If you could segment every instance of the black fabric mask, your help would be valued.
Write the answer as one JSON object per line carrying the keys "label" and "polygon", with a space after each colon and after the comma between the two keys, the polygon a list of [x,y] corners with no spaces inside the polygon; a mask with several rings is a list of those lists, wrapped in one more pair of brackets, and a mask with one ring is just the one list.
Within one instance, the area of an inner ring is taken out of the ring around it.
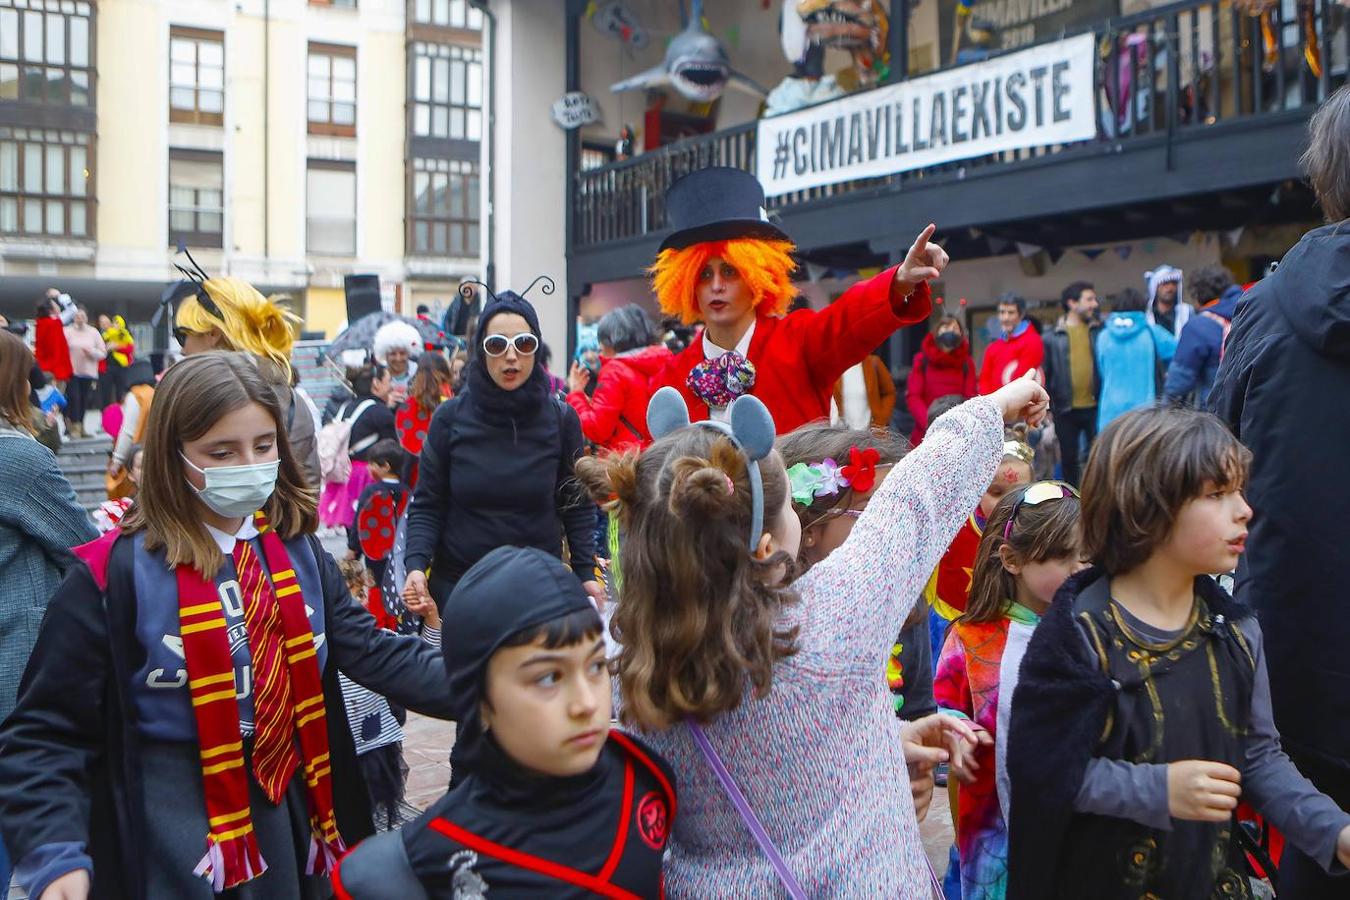
{"label": "black fabric mask", "polygon": [[935,336],[935,342],[939,349],[949,352],[954,350],[960,346],[962,338],[959,333],[950,331],[941,333]]}

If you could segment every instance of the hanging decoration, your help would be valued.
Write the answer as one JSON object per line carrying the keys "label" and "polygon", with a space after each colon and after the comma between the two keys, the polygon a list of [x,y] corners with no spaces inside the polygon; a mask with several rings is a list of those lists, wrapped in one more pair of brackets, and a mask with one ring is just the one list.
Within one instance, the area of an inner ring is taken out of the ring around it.
{"label": "hanging decoration", "polygon": [[719,98],[726,87],[731,86],[761,98],[767,93],[752,80],[732,69],[725,46],[705,28],[703,16],[703,0],[693,0],[693,8],[685,20],[683,30],[670,40],[661,63],[637,75],[612,85],[611,90],[616,93],[633,90],[643,90],[669,86],[694,103],[709,103]]}
{"label": "hanging decoration", "polygon": [[600,110],[595,100],[582,91],[573,91],[565,94],[554,103],[551,110],[552,119],[565,130],[571,130],[584,125],[600,121]]}
{"label": "hanging decoration", "polygon": [[1027,258],[1034,256],[1042,250],[1041,246],[1022,242],[1015,242],[1017,250],[1020,256]]}
{"label": "hanging decoration", "polygon": [[1002,255],[1008,250],[1012,243],[1009,240],[991,235],[986,235],[986,241],[990,250],[991,254],[995,256]]}
{"label": "hanging decoration", "polygon": [[1049,258],[1051,265],[1057,264],[1064,255],[1065,251],[1063,249],[1051,247],[1052,248],[1046,248],[1046,252]]}
{"label": "hanging decoration", "polygon": [[1240,241],[1245,231],[1245,226],[1239,226],[1239,227],[1223,232],[1223,235],[1231,247],[1236,247]]}
{"label": "hanging decoration", "polygon": [[1107,248],[1079,248],[1078,251],[1090,261],[1094,261],[1105,252]]}
{"label": "hanging decoration", "polygon": [[649,33],[640,23],[636,15],[620,0],[611,0],[599,5],[593,0],[587,8],[585,15],[600,33],[620,41],[627,46],[637,50],[645,49],[650,41]]}
{"label": "hanging decoration", "polygon": [[1113,249],[1117,256],[1123,261],[1129,259],[1133,249],[1132,245],[1116,245]]}

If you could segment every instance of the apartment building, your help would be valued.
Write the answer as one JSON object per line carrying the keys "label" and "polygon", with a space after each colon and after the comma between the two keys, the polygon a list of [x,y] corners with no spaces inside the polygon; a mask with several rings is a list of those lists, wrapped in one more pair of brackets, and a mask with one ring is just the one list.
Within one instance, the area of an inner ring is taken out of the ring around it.
{"label": "apartment building", "polygon": [[23,316],[46,285],[58,285],[95,310],[148,318],[165,283],[177,276],[172,266],[176,245],[185,244],[206,271],[245,278],[265,291],[289,294],[309,329],[333,335],[345,318],[344,275],[374,272],[399,308],[446,304],[462,277],[481,277],[483,249],[480,166],[485,123],[483,15],[465,0],[123,0],[0,0],[0,312]]}

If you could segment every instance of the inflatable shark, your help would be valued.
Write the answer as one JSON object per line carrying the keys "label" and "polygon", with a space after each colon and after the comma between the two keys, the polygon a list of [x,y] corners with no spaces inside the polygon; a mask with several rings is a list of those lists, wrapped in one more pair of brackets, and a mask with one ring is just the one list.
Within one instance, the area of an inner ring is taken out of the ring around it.
{"label": "inflatable shark", "polygon": [[683,30],[670,41],[662,63],[612,86],[614,92],[669,86],[691,101],[705,103],[716,100],[729,84],[748,93],[762,97],[767,92],[750,79],[732,69],[725,49],[715,37],[702,27],[703,0],[693,0],[692,12],[685,18]]}

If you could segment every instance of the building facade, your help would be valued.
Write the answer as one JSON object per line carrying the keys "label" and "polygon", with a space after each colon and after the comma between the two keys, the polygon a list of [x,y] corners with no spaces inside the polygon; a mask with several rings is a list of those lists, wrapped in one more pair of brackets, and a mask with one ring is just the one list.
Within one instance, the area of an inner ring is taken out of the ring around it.
{"label": "building facade", "polygon": [[356,273],[378,274],[384,294],[400,309],[446,305],[461,279],[482,274],[483,14],[464,0],[129,0],[100,3],[69,0],[0,0],[0,311],[24,317],[44,287],[55,284],[96,311],[122,312],[132,319],[147,319],[165,283],[177,277],[172,265],[176,246],[186,245],[207,272],[243,277],[268,293],[288,294],[310,330],[333,336],[346,317],[342,277]]}

